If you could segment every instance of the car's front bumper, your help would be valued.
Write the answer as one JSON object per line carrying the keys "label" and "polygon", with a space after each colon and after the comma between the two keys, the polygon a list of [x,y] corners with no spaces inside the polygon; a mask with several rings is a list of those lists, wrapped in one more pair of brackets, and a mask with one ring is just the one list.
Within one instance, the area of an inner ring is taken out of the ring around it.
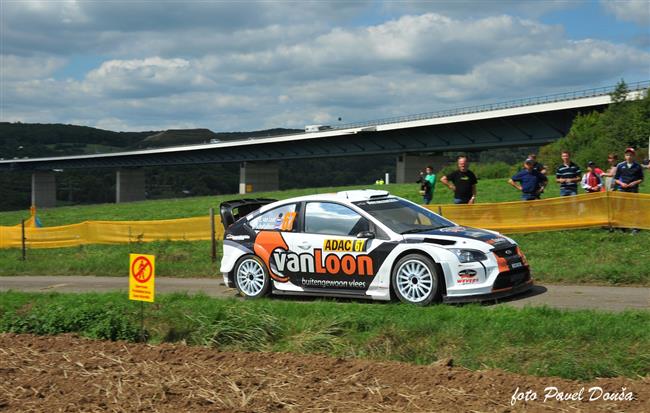
{"label": "car's front bumper", "polygon": [[483,301],[496,300],[520,294],[531,289],[534,285],[532,276],[528,268],[523,271],[512,272],[507,272],[499,274],[490,292],[486,293],[459,295],[447,295],[443,296],[443,302],[448,303],[458,303],[479,302]]}

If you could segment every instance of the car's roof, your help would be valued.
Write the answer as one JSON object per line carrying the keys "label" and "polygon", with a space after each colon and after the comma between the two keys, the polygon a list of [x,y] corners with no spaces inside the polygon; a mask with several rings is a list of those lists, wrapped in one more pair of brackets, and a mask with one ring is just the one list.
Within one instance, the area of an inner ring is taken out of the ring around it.
{"label": "car's roof", "polygon": [[296,202],[313,201],[334,201],[346,203],[365,201],[372,199],[383,199],[391,196],[389,192],[384,190],[365,189],[361,190],[356,190],[342,191],[335,193],[329,193],[310,195],[298,197],[282,200],[272,204],[266,205],[262,208],[260,208],[260,211],[265,211],[274,208],[276,205]]}

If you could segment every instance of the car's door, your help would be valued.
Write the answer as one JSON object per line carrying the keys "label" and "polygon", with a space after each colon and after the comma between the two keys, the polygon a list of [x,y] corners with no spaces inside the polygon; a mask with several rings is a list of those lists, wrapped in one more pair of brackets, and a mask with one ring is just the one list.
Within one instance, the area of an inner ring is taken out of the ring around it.
{"label": "car's door", "polygon": [[312,202],[304,204],[300,231],[284,235],[291,253],[282,263],[282,267],[287,270],[291,283],[307,291],[326,291],[347,294],[365,294],[376,273],[375,263],[368,253],[371,244],[381,242],[371,238],[371,224],[367,219],[349,207],[335,202]]}

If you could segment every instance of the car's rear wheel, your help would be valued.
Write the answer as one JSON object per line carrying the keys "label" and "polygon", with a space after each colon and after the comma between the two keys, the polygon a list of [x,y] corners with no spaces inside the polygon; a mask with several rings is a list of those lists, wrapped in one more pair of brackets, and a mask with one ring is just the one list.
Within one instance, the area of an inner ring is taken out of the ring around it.
{"label": "car's rear wheel", "polygon": [[407,303],[422,306],[430,305],[434,300],[438,300],[440,296],[441,284],[434,262],[429,258],[423,255],[417,254],[409,254],[399,259],[393,269],[391,278],[393,290],[400,301]]}
{"label": "car's rear wheel", "polygon": [[252,255],[246,255],[238,260],[235,266],[235,285],[240,294],[247,298],[257,298],[265,296],[268,292],[270,288],[270,278],[265,265],[259,257]]}

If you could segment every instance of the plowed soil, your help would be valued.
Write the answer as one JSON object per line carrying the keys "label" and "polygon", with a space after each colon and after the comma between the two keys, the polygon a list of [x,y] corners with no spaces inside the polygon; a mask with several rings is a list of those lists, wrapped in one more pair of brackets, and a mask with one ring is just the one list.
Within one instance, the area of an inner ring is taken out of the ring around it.
{"label": "plowed soil", "polygon": [[[0,338],[0,411],[15,412],[48,411],[188,412],[350,412],[497,411],[601,411],[650,412],[650,378],[634,380],[622,378],[598,379],[588,383],[520,375],[497,370],[473,371],[453,366],[450,360],[430,366],[418,366],[401,363],[273,353],[247,353],[221,352],[213,349],[178,345],[150,345],[88,340],[71,335],[41,336],[2,334]],[[632,394],[633,401],[589,400],[588,388],[598,386],[606,392]],[[582,401],[543,401],[547,386],[554,386],[564,393],[578,393],[583,387]],[[511,404],[511,399],[516,388],[537,392],[538,400]]]}

